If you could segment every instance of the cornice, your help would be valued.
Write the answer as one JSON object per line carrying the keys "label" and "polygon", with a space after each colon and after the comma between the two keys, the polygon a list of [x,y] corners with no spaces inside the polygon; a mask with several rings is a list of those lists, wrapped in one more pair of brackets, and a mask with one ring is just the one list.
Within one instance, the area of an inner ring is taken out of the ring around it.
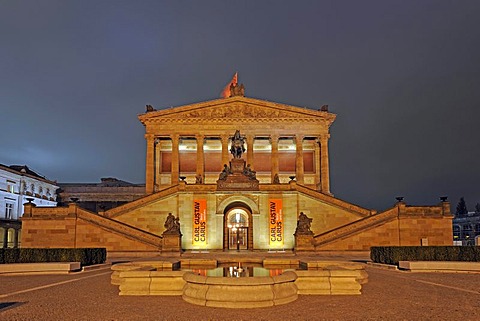
{"label": "cornice", "polygon": [[289,122],[293,120],[301,122],[325,122],[329,127],[335,119],[336,115],[328,112],[315,110],[262,100],[238,96],[225,98],[176,107],[155,111],[153,111],[138,115],[139,120],[145,125],[149,123],[162,123],[166,122],[183,123],[195,123],[200,122],[204,123],[207,118],[209,123],[219,123],[227,120],[234,121],[246,121],[258,123],[275,121],[284,122]]}

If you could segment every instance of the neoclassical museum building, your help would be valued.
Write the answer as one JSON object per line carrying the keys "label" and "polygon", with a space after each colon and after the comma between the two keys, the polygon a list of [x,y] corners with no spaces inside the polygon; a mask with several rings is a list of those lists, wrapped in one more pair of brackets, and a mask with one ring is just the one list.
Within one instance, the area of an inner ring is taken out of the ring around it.
{"label": "neoclassical museum building", "polygon": [[434,206],[408,206],[400,199],[392,208],[382,212],[361,207],[336,198],[330,190],[329,151],[330,128],[336,117],[326,106],[316,110],[245,97],[243,84],[241,90],[233,86],[230,97],[159,110],[147,104],[147,111],[137,117],[145,128],[146,152],[146,167],[145,196],[109,210],[90,211],[73,202],[63,207],[49,208],[26,204],[23,220],[22,247],[105,247],[111,252],[130,252],[242,250],[287,251],[366,250],[375,245],[452,245],[452,219],[449,202],[445,200]]}

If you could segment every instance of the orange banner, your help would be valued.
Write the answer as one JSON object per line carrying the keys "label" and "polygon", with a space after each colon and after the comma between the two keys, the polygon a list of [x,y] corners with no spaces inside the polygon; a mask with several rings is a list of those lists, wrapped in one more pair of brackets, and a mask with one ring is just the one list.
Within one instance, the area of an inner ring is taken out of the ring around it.
{"label": "orange banner", "polygon": [[192,244],[198,246],[206,246],[207,242],[207,228],[206,205],[206,199],[201,199],[197,200],[194,200],[193,230]]}
{"label": "orange banner", "polygon": [[283,246],[284,242],[283,234],[284,234],[283,224],[282,205],[282,199],[269,199],[269,222],[270,232],[269,234],[270,246],[275,247],[279,247]]}

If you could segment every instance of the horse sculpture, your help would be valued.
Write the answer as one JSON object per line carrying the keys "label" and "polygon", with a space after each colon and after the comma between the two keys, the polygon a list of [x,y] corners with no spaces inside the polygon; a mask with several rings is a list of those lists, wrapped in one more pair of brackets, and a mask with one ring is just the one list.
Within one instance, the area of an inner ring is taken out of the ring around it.
{"label": "horse sculpture", "polygon": [[240,131],[238,130],[237,129],[232,140],[230,151],[234,158],[235,158],[239,159],[245,151],[244,143],[244,138],[240,136]]}

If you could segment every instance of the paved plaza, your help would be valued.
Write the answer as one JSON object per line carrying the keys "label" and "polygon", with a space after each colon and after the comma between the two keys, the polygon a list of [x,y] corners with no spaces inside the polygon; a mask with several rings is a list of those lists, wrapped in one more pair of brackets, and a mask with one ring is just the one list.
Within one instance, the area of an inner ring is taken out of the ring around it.
{"label": "paved plaza", "polygon": [[[356,296],[299,296],[298,300],[292,303],[269,308],[253,309],[231,309],[200,307],[184,302],[181,297],[139,296],[118,296],[118,287],[110,284],[111,271],[109,266],[93,270],[65,275],[34,275],[0,276],[0,320],[480,320],[480,274],[470,273],[415,273],[390,270],[367,265],[366,270],[369,275],[369,282],[363,286],[362,295]],[[329,256],[324,259],[341,259],[341,257]]]}

